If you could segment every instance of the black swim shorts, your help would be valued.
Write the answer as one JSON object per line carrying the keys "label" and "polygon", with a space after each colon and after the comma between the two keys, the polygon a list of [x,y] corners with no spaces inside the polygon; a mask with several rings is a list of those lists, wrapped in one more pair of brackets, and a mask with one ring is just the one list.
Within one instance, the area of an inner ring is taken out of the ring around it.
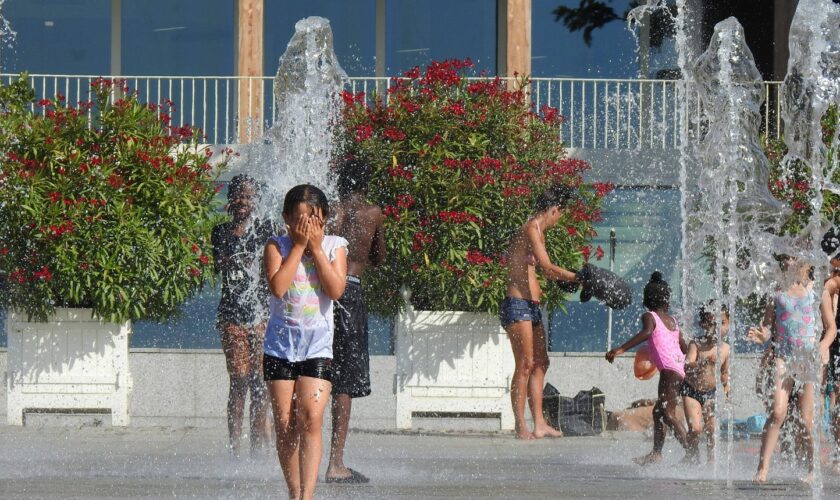
{"label": "black swim shorts", "polygon": [[369,334],[367,320],[367,308],[361,282],[356,276],[348,276],[345,291],[334,308],[333,370],[332,389],[332,394],[347,394],[353,398],[363,397],[371,394],[368,342]]}
{"label": "black swim shorts", "polygon": [[265,381],[282,380],[296,380],[302,376],[321,379],[327,381],[331,381],[331,370],[332,360],[328,358],[313,358],[298,362],[293,362],[266,354],[264,354],[263,365],[264,375]]}

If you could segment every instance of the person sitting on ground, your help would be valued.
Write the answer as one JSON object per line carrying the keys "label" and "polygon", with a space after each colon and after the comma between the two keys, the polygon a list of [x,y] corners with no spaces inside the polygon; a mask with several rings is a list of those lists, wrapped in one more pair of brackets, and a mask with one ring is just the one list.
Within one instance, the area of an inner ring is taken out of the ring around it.
{"label": "person sitting on ground", "polygon": [[347,281],[344,294],[338,301],[335,311],[335,331],[333,343],[332,430],[330,458],[325,477],[326,483],[367,483],[370,479],[344,464],[344,450],[349,428],[352,399],[367,396],[371,393],[368,344],[368,322],[367,308],[362,286],[362,277],[367,267],[381,264],[385,258],[384,217],[381,209],[365,199],[372,168],[367,164],[353,160],[339,166],[337,184],[340,200],[335,207],[336,217],[331,226],[331,233],[344,238],[348,241],[347,256]]}
{"label": "person sitting on ground", "polygon": [[693,340],[689,344],[685,364],[686,375],[681,387],[681,391],[688,428],[689,460],[696,461],[699,453],[699,439],[701,432],[705,432],[707,444],[707,463],[713,463],[715,455],[715,438],[716,424],[715,413],[716,379],[715,372],[720,358],[720,379],[725,396],[730,398],[730,386],[729,361],[730,347],[728,343],[719,340],[727,334],[730,324],[729,312],[725,305],[721,306],[719,334],[714,301],[704,306],[698,311],[699,323],[704,336]]}
{"label": "person sitting on ground", "polygon": [[[577,281],[575,273],[553,264],[550,259],[545,246],[545,233],[559,222],[573,193],[571,188],[564,186],[555,186],[545,191],[536,199],[535,212],[513,237],[508,252],[509,258],[506,296],[500,307],[500,321],[510,340],[515,362],[515,367],[511,387],[511,395],[515,424],[515,436],[520,439],[532,439],[546,437],[562,437],[563,432],[550,426],[544,417],[542,404],[544,379],[549,365],[546,338],[539,302],[542,293],[536,272],[538,266],[545,278],[570,282]],[[529,400],[531,413],[534,421],[533,431],[529,431],[525,419],[525,408],[526,394]]]}
{"label": "person sitting on ground", "polygon": [[254,179],[246,175],[237,175],[229,182],[227,211],[233,220],[216,225],[211,236],[214,264],[214,272],[221,275],[221,299],[217,308],[216,325],[219,331],[230,380],[227,413],[230,450],[234,457],[239,457],[245,399],[250,390],[250,435],[251,455],[256,454],[270,443],[271,425],[267,417],[268,403],[262,369],[263,343],[268,313],[268,287],[261,270],[260,249],[274,232],[271,222],[256,220],[254,214],[255,204],[259,196],[259,186]]}
{"label": "person sitting on ground", "polygon": [[658,271],[653,273],[644,290],[643,305],[649,310],[641,315],[642,331],[621,346],[606,353],[605,357],[611,364],[616,357],[644,342],[648,342],[650,349],[650,356],[660,373],[657,401],[653,411],[654,421],[654,437],[653,450],[645,456],[633,459],[638,465],[647,465],[660,462],[666,434],[666,426],[670,427],[680,444],[687,450],[689,450],[687,432],[681,420],[676,418],[676,412],[680,399],[680,389],[685,376],[684,365],[687,346],[675,318],[668,314],[671,290]]}

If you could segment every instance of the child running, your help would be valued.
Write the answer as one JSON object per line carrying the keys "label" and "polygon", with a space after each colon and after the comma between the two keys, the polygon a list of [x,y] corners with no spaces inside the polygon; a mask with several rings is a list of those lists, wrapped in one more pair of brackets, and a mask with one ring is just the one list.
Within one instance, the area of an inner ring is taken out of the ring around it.
{"label": "child running", "polygon": [[[546,278],[573,282],[577,279],[575,274],[552,263],[545,248],[545,232],[557,224],[563,213],[562,209],[572,197],[572,190],[564,186],[556,186],[545,191],[536,200],[535,213],[513,237],[508,254],[509,259],[506,296],[500,307],[500,321],[510,340],[515,360],[515,368],[511,386],[511,397],[515,422],[515,434],[518,439],[532,439],[546,437],[563,437],[562,432],[550,426],[544,418],[542,406],[543,382],[549,364],[545,332],[539,305],[541,290],[536,273],[537,265]],[[525,404],[527,394],[534,423],[533,432],[529,431],[525,419]]]}
{"label": "child running", "polygon": [[715,416],[716,377],[715,375],[718,358],[720,358],[720,378],[725,397],[730,397],[729,372],[730,345],[719,340],[727,334],[730,324],[729,312],[725,305],[721,307],[720,334],[717,330],[718,325],[715,315],[715,304],[711,302],[699,310],[698,315],[699,323],[704,335],[689,342],[685,363],[685,377],[681,389],[685,414],[688,426],[688,461],[696,461],[699,454],[699,441],[701,432],[705,432],[707,443],[707,463],[714,463],[714,458],[716,421]]}
{"label": "child running", "polygon": [[805,483],[813,480],[814,459],[814,445],[813,441],[815,384],[819,358],[827,359],[829,347],[835,338],[836,333],[831,300],[825,300],[824,293],[820,307],[824,333],[821,341],[817,335],[817,316],[814,306],[816,299],[811,275],[813,269],[809,262],[791,256],[782,256],[779,261],[784,277],[784,285],[768,305],[761,327],[748,329],[748,338],[757,343],[764,343],[773,338],[775,372],[772,408],[763,432],[759,463],[753,482],[762,483],[766,482],[773,453],[787,412],[791,394],[799,390],[797,401],[802,427],[802,452],[808,474],[802,479]]}
{"label": "child running", "polygon": [[312,185],[298,185],[288,192],[284,200],[283,215],[289,235],[271,237],[265,248],[265,271],[271,293],[270,314],[264,345],[264,375],[267,382],[274,415],[278,456],[291,499],[313,499],[322,452],[322,424],[324,411],[330,399],[332,350],[334,325],[333,302],[341,297],[345,288],[347,267],[346,258],[346,240],[336,236],[324,236],[324,226],[329,214],[327,198],[322,191]]}
{"label": "child running", "polygon": [[605,357],[611,364],[616,357],[644,342],[648,342],[651,359],[660,372],[658,388],[658,396],[653,410],[654,424],[654,441],[653,450],[647,455],[633,459],[638,465],[647,465],[660,462],[666,433],[666,425],[672,429],[676,438],[683,447],[688,450],[687,432],[681,421],[676,416],[676,410],[679,403],[681,387],[685,376],[684,365],[687,347],[676,321],[668,312],[671,292],[669,285],[664,281],[661,273],[657,271],[652,274],[643,294],[643,305],[649,310],[641,315],[642,331],[621,346],[606,353]]}

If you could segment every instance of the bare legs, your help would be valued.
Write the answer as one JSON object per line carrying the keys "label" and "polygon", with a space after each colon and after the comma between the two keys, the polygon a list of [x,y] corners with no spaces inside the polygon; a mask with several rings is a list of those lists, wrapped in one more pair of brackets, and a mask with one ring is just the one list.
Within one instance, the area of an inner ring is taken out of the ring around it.
{"label": "bare legs", "polygon": [[[515,361],[515,366],[513,378],[511,385],[511,398],[514,416],[516,437],[520,439],[533,439],[547,436],[554,437],[562,437],[562,432],[550,426],[543,417],[542,399],[544,378],[549,364],[546,345],[545,332],[542,324],[534,326],[531,321],[517,321],[508,326],[506,330],[511,343]],[[534,432],[529,432],[525,417],[525,406],[526,396],[528,400],[534,422]]]}
{"label": "bare legs", "polygon": [[265,325],[253,327],[229,324],[223,324],[222,329],[222,343],[226,358],[228,371],[230,379],[227,415],[230,448],[234,456],[240,456],[240,442],[242,431],[245,400],[249,390],[251,395],[250,416],[250,434],[251,454],[257,453],[269,440],[270,430],[267,418],[268,405],[265,384],[262,374],[263,337]]}
{"label": "bare legs", "polygon": [[698,400],[685,396],[682,400],[688,426],[687,431],[687,442],[688,446],[686,458],[692,462],[697,462],[699,455],[699,446],[701,434],[705,434],[707,446],[707,463],[713,463],[715,457],[714,453],[715,445],[715,431],[716,421],[714,411],[715,406],[714,401],[707,401],[706,405],[701,405]]}
{"label": "bare legs", "polygon": [[276,380],[270,382],[269,390],[274,412],[278,456],[291,499],[309,500],[313,498],[323,446],[321,433],[325,408],[329,399],[331,383],[321,379],[301,376],[295,381]]}
{"label": "bare legs", "polygon": [[344,465],[343,458],[343,454],[349,427],[349,423],[352,405],[352,399],[349,394],[333,394],[332,399],[331,413],[332,415],[332,429],[331,450],[328,468],[326,472],[326,478],[346,478],[351,476],[353,472]]}
{"label": "bare legs", "polygon": [[667,430],[666,426],[671,428],[676,439],[686,450],[690,450],[687,432],[681,421],[676,418],[676,408],[679,402],[679,389],[682,382],[682,377],[676,373],[665,369],[660,374],[658,390],[658,398],[653,408],[654,431],[654,448],[648,455],[634,459],[637,464],[646,465],[660,462]]}
{"label": "bare legs", "polygon": [[[777,443],[782,425],[787,414],[790,397],[794,383],[793,379],[789,377],[777,377],[775,387],[772,407],[763,431],[760,458],[754,481],[761,483],[766,482],[774,450]],[[800,451],[808,469],[808,475],[803,479],[810,482],[813,471],[813,450],[814,389],[814,383],[805,383],[798,399],[800,417],[802,442]]]}

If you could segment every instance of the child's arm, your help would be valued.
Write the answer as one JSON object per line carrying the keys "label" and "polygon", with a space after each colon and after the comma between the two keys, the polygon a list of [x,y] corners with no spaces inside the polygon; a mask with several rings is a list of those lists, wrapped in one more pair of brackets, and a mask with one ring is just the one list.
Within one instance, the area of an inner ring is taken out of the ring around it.
{"label": "child's arm", "polygon": [[750,327],[747,335],[748,339],[757,344],[763,344],[770,340],[775,329],[775,314],[773,301],[769,299],[760,328]]}
{"label": "child's arm", "polygon": [[698,356],[698,349],[697,344],[692,340],[688,345],[686,353],[685,364],[685,368],[688,369],[693,366],[697,362]]}
{"label": "child's arm", "polygon": [[682,331],[678,329],[679,335],[679,340],[680,348],[683,354],[687,354],[689,349],[689,347],[686,341]]}
{"label": "child's arm", "polygon": [[347,266],[346,257],[346,248],[339,248],[335,250],[335,257],[333,261],[330,261],[321,244],[324,238],[324,227],[317,222],[313,222],[311,235],[308,243],[308,247],[312,255],[321,286],[327,296],[333,300],[337,300],[343,295],[346,285]]}
{"label": "child's arm", "polygon": [[614,361],[615,357],[640,344],[648,340],[655,327],[655,322],[650,312],[647,312],[642,315],[642,330],[635,336],[626,342],[621,346],[606,353],[605,358],[611,363]]}
{"label": "child's arm", "polygon": [[548,279],[573,282],[577,281],[576,274],[552,263],[547,253],[541,231],[537,225],[529,224],[526,228],[526,232],[536,263],[540,268]]}
{"label": "child's arm", "polygon": [[822,362],[827,363],[829,359],[829,348],[834,341],[837,334],[837,330],[834,311],[833,297],[837,294],[838,286],[833,278],[826,283],[822,294],[820,308],[823,326],[823,335],[820,341],[820,353]]}
{"label": "child's arm", "polygon": [[730,345],[724,342],[720,345],[721,363],[721,383],[726,397],[730,397]]}
{"label": "child's arm", "polygon": [[271,293],[278,298],[282,297],[288,290],[293,280],[309,239],[310,223],[308,218],[301,218],[294,226],[290,226],[289,230],[292,241],[292,247],[288,256],[284,259],[276,242],[272,241],[266,244],[264,251],[264,266],[267,280]]}

